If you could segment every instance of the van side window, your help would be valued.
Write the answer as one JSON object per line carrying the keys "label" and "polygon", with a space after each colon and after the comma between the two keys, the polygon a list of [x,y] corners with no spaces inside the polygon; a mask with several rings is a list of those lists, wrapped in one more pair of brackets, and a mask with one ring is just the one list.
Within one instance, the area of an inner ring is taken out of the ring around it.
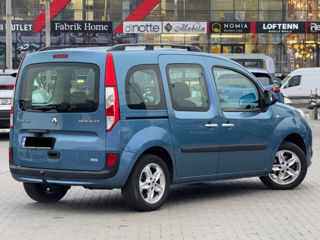
{"label": "van side window", "polygon": [[259,109],[259,97],[257,89],[253,82],[245,76],[235,71],[218,67],[214,67],[213,70],[214,78],[219,98],[220,106],[223,111],[254,111]]}
{"label": "van side window", "polygon": [[299,75],[295,76],[294,76],[288,80],[288,86],[287,86],[288,88],[291,87],[299,86],[301,82],[301,76]]}
{"label": "van side window", "polygon": [[202,67],[197,64],[169,64],[167,67],[167,76],[173,108],[178,111],[207,111],[209,108],[209,97],[205,78]]}
{"label": "van side window", "polygon": [[160,110],[166,109],[165,99],[164,98],[163,87],[158,66],[156,65],[138,65],[130,69],[126,77],[126,99],[128,107],[132,109]]}

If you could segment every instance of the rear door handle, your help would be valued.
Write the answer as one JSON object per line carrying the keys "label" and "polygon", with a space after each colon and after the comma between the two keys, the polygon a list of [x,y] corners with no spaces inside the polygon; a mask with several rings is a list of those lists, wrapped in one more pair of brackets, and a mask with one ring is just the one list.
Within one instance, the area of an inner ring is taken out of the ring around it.
{"label": "rear door handle", "polygon": [[206,125],[205,123],[205,127],[210,128],[218,128],[218,124],[211,123],[207,123]]}
{"label": "rear door handle", "polygon": [[225,128],[234,127],[234,124],[230,123],[226,123],[222,124],[222,128],[223,127]]}

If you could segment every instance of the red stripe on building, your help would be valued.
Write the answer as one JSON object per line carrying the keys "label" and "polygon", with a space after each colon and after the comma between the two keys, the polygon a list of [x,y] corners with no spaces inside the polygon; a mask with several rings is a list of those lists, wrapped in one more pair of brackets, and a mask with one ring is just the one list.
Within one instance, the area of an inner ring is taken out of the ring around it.
{"label": "red stripe on building", "polygon": [[250,22],[250,33],[256,33],[256,22]]}
{"label": "red stripe on building", "polygon": [[[144,0],[126,19],[123,21],[141,21],[147,14],[151,12],[151,10],[162,0]],[[123,33],[123,23],[121,23],[114,31],[114,33]]]}
{"label": "red stripe on building", "polygon": [[[50,5],[50,20],[52,20],[67,4],[72,0],[53,0]],[[38,32],[42,30],[45,26],[45,9],[44,11],[40,13],[34,21],[34,32]]]}
{"label": "red stripe on building", "polygon": [[307,34],[309,31],[309,23],[307,22],[305,22],[305,33]]}

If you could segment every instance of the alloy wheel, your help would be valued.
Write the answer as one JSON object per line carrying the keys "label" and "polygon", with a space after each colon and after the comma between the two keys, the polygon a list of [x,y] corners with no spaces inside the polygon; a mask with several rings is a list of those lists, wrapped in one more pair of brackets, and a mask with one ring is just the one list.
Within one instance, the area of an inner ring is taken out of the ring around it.
{"label": "alloy wheel", "polygon": [[281,150],[276,153],[276,158],[272,168],[272,171],[269,175],[270,179],[274,182],[281,185],[285,185],[289,184],[293,182],[299,177],[301,170],[301,162],[298,156],[293,152],[289,150]]}
{"label": "alloy wheel", "polygon": [[150,163],[144,167],[140,175],[139,180],[139,187],[140,193],[142,197],[147,203],[152,204],[153,204],[159,201],[164,193],[165,192],[166,182],[164,173],[162,169],[158,164],[154,163]]}

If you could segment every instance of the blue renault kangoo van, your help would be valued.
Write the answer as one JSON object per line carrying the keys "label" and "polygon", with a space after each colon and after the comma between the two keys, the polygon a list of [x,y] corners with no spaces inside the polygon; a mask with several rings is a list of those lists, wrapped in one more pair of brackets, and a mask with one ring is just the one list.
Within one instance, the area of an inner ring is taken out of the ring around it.
{"label": "blue renault kangoo van", "polygon": [[54,202],[62,199],[71,186],[82,186],[89,189],[106,189],[121,188],[123,198],[135,209],[145,211],[155,210],[165,202],[171,185],[175,184],[204,182],[249,177],[259,177],[270,189],[292,189],[302,182],[311,163],[312,149],[312,134],[302,112],[296,109],[277,102],[274,93],[267,91],[253,75],[240,65],[226,58],[200,52],[198,48],[191,46],[156,44],[131,44],[111,47],[49,49],[26,55],[20,66],[16,80],[14,100],[11,109],[9,164],[13,178],[23,183],[26,193],[34,200],[40,202]]}

